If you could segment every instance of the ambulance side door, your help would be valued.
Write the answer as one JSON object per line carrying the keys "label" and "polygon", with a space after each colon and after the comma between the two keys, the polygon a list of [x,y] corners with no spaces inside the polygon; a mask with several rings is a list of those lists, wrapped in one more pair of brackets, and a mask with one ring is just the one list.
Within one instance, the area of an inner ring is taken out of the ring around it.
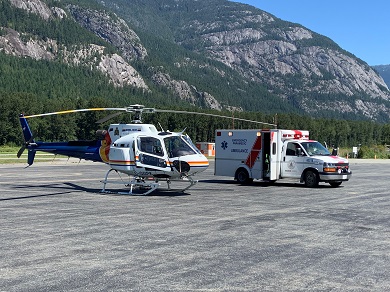
{"label": "ambulance side door", "polygon": [[283,151],[283,157],[281,163],[281,174],[282,178],[300,178],[301,173],[301,169],[303,166],[302,161],[303,163],[302,156],[299,156],[299,150],[300,146],[298,143],[294,142],[287,142],[284,144]]}

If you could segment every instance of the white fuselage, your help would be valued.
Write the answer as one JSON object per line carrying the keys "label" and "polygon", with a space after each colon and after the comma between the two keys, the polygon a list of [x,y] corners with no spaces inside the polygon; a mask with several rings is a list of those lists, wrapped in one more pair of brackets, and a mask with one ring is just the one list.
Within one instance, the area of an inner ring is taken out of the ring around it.
{"label": "white fuselage", "polygon": [[108,163],[112,169],[134,176],[145,177],[153,177],[157,179],[178,179],[183,177],[192,175],[205,170],[209,165],[207,158],[198,150],[187,136],[180,133],[162,132],[158,132],[154,126],[146,124],[138,125],[129,125],[115,124],[110,126],[109,133],[112,140],[108,154]]}

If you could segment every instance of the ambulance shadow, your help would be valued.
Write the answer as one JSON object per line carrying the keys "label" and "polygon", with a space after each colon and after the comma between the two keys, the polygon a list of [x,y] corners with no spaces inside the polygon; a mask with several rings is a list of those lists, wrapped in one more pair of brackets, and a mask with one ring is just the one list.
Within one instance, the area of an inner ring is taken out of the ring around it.
{"label": "ambulance shadow", "polygon": [[224,184],[233,185],[237,185],[239,184],[235,181],[231,179],[223,180],[215,179],[211,179],[213,180],[200,180],[197,182],[201,183],[218,184]]}
{"label": "ambulance shadow", "polygon": [[[332,188],[332,189],[335,188],[326,183],[320,184],[317,186],[312,188],[306,187],[304,183],[294,182],[253,182],[252,185],[255,185],[261,187],[282,187],[286,188],[289,187],[296,188],[315,189],[323,189]],[[338,186],[341,187],[343,186]]]}
{"label": "ambulance shadow", "polygon": [[[238,187],[286,187],[303,188],[307,188],[303,183],[295,182],[274,182],[258,181],[254,181],[251,183],[245,184],[241,184],[236,181],[232,180],[199,180],[200,183],[216,184],[227,185],[234,185]],[[313,189],[333,188],[335,188],[329,185],[330,184],[322,183],[324,184],[320,184],[316,187]],[[338,186],[341,187],[343,186]]]}

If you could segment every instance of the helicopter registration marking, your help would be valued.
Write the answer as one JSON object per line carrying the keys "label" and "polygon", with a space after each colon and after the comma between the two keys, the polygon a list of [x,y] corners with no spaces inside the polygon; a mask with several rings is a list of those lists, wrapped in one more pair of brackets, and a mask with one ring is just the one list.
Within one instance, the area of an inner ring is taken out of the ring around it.
{"label": "helicopter registration marking", "polygon": [[150,176],[153,174],[150,172],[138,172],[134,171],[134,175],[137,176]]}

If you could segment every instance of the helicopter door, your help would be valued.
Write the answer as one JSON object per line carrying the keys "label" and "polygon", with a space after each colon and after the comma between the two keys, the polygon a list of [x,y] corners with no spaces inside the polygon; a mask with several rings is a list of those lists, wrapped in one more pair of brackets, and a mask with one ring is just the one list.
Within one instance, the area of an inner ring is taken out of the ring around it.
{"label": "helicopter door", "polygon": [[166,162],[167,160],[166,154],[165,154],[162,142],[160,139],[148,136],[138,136],[135,144],[135,148],[136,166],[138,167],[142,167],[157,170],[166,171],[168,167]]}

